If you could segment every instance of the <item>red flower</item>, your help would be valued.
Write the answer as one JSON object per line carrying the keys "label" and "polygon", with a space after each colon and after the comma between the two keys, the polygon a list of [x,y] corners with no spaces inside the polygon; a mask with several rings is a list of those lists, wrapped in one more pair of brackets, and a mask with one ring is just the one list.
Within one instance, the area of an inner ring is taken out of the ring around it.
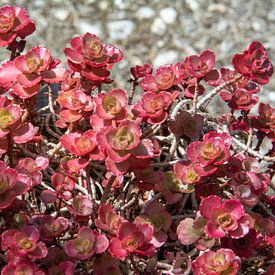
{"label": "red flower", "polygon": [[270,60],[267,56],[267,51],[260,42],[252,42],[249,46],[247,50],[240,54],[236,54],[233,56],[232,63],[236,71],[245,76],[249,79],[259,84],[264,85],[268,83],[270,78],[273,73],[273,67]]}
{"label": "red flower", "polygon": [[9,45],[18,37],[23,39],[35,31],[35,25],[33,21],[29,17],[25,9],[20,7],[6,5],[1,7],[0,8],[0,47],[4,47]]}
{"label": "red flower", "polygon": [[130,71],[135,80],[136,80],[152,73],[153,68],[152,65],[148,64],[144,64],[140,66],[139,65],[130,68]]}
{"label": "red flower", "polygon": [[72,198],[72,190],[74,190],[75,185],[75,181],[71,178],[68,176],[64,176],[63,174],[59,173],[54,173],[51,177],[51,182],[54,187],[58,198],[66,200],[68,200]]}
{"label": "red flower", "polygon": [[110,73],[109,71],[114,63],[118,62],[122,59],[123,55],[121,51],[117,48],[111,45],[103,44],[97,36],[89,33],[86,33],[85,35],[71,39],[70,42],[71,48],[65,48],[64,52],[68,59],[68,64],[73,71],[77,71],[84,77],[92,81],[103,81],[107,79]]}
{"label": "red flower", "polygon": [[2,275],[9,275],[26,274],[45,275],[47,274],[44,271],[40,270],[38,266],[36,264],[29,261],[24,260],[24,261],[15,264],[9,263],[2,269],[1,274]]}
{"label": "red flower", "polygon": [[76,217],[82,218],[84,219],[92,214],[93,210],[93,205],[90,199],[87,197],[83,195],[79,195],[75,197],[74,196],[71,206],[68,206],[68,209],[73,216]]}
{"label": "red flower", "polygon": [[65,250],[69,257],[76,258],[80,260],[86,260],[88,259],[95,254],[100,254],[104,252],[108,247],[109,243],[107,238],[103,235],[99,234],[95,231],[94,231],[89,228],[84,226],[85,227],[81,227],[75,239],[71,240],[68,241],[65,246]]}
{"label": "red flower", "polygon": [[225,236],[228,234],[233,238],[241,238],[246,235],[249,231],[249,221],[244,209],[241,203],[237,200],[225,200],[222,204],[221,198],[217,196],[212,195],[202,199],[199,209],[202,216],[204,218],[208,221],[204,230],[207,236],[214,238],[220,238]]}
{"label": "red flower", "polygon": [[[186,149],[186,153],[189,159],[193,162],[200,165],[196,167],[196,172],[202,176],[207,175],[214,173],[217,168],[216,166],[220,165],[226,162],[230,156],[230,151],[229,149],[231,145],[231,138],[228,134],[224,133],[220,134],[216,132],[212,131],[203,136],[203,141],[196,141],[190,144]],[[201,170],[199,166],[202,166]]]}
{"label": "red flower", "polygon": [[155,252],[154,246],[150,242],[153,236],[153,230],[151,226],[144,224],[136,224],[128,222],[123,222],[118,228],[117,233],[117,237],[111,239],[109,246],[109,251],[111,255],[121,260],[125,260],[125,259],[130,253],[134,253],[143,256],[152,256]]}
{"label": "red flower", "polygon": [[111,205],[106,203],[107,204],[101,204],[98,209],[98,217],[95,221],[96,226],[100,229],[110,233],[113,235],[117,234],[115,233],[120,223],[121,223],[125,220],[120,216],[119,216]]}
{"label": "red flower", "polygon": [[192,269],[195,275],[207,274],[208,275],[220,275],[225,274],[236,275],[240,267],[240,262],[239,260],[233,252],[232,250],[228,249],[220,249],[215,252],[210,250],[197,257],[195,261],[192,262]]}
{"label": "red flower", "polygon": [[204,50],[199,56],[195,55],[187,56],[184,62],[186,68],[191,75],[197,78],[201,78],[206,76],[207,74],[211,72],[215,64],[215,56],[213,52],[209,50]]}
{"label": "red flower", "polygon": [[141,101],[136,103],[133,108],[132,110],[134,114],[138,117],[142,117],[144,119],[150,124],[159,124],[163,123],[166,119],[168,115],[167,109],[169,108],[172,103],[172,98],[170,93],[164,91],[159,93],[158,94],[149,92],[144,94],[143,95]]}
{"label": "red flower", "polygon": [[253,97],[247,90],[243,89],[237,89],[233,94],[230,101],[229,102],[228,106],[234,110],[243,110],[247,111],[251,109],[254,105],[255,106],[258,101],[258,97],[256,96]]}

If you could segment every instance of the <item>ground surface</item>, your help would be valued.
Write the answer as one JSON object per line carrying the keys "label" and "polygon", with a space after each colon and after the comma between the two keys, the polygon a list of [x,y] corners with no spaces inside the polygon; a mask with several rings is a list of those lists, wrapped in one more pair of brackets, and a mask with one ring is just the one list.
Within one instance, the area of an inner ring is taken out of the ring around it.
{"label": "ground surface", "polygon": [[[158,0],[58,0],[1,0],[0,4],[17,4],[26,8],[37,24],[37,32],[30,37],[28,47],[43,44],[51,49],[55,57],[60,57],[65,61],[63,50],[65,43],[72,37],[89,31],[98,35],[106,42],[115,44],[123,50],[125,54],[124,61],[117,65],[114,71],[118,80],[117,85],[127,88],[126,78],[128,74],[128,70],[131,65],[146,62],[152,63],[156,66],[180,60],[186,55],[201,51],[207,48],[214,50],[217,55],[218,65],[228,65],[234,52],[243,50],[252,40],[260,40],[270,52],[273,62],[275,62],[275,0],[224,0],[220,1],[208,0],[182,0],[178,1]],[[264,101],[268,102],[273,101],[275,105],[275,77],[265,89]],[[5,59],[5,51],[0,49],[0,60]]]}

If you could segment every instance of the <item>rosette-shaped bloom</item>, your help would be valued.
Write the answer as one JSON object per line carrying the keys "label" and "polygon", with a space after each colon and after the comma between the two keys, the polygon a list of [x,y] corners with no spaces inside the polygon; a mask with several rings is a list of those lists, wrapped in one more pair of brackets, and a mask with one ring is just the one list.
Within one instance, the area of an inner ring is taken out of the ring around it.
{"label": "rosette-shaped bloom", "polygon": [[20,174],[14,169],[7,167],[4,162],[0,161],[0,212],[6,209],[12,205],[16,198],[18,196],[26,193],[30,187],[31,181],[26,175]]}
{"label": "rosette-shaped bloom", "polygon": [[200,256],[197,257],[195,261],[192,262],[192,269],[195,275],[207,274],[208,275],[221,275],[225,274],[236,275],[240,267],[240,262],[239,260],[233,252],[232,250],[228,249],[220,249],[215,252],[210,250],[210,251],[205,252]]}
{"label": "rosette-shaped bloom", "polygon": [[20,160],[16,167],[16,170],[21,173],[24,174],[26,174],[32,181],[32,187],[37,185],[41,183],[43,175],[41,171],[47,168],[49,164],[49,162],[48,158],[47,158],[40,156],[35,159],[35,160],[31,158],[27,157]]}
{"label": "rosette-shaped bloom", "polygon": [[24,274],[33,275],[46,275],[46,273],[42,270],[40,270],[38,266],[34,263],[29,261],[24,260],[24,261],[15,264],[9,263],[5,266],[4,267],[1,272],[1,275],[14,275],[21,274],[26,275]]}
{"label": "rosette-shaped bloom", "polygon": [[40,235],[42,240],[51,240],[56,237],[60,236],[63,232],[64,233],[68,226],[68,221],[66,218],[62,217],[58,217],[56,218],[52,216],[48,215],[43,215],[35,217],[29,222],[34,225],[38,224]]}
{"label": "rosette-shaped bloom", "polygon": [[196,172],[203,176],[213,174],[217,168],[216,166],[222,164],[226,162],[230,156],[230,147],[232,141],[230,135],[224,133],[220,134],[214,131],[212,131],[203,136],[203,141],[196,141],[191,143],[186,149],[186,153],[189,159],[193,162],[200,165],[203,168],[199,170],[197,166]]}
{"label": "rosette-shaped bloom", "polygon": [[80,90],[73,89],[71,90],[65,91],[61,91],[59,94],[57,99],[59,104],[62,108],[68,109],[74,111],[79,111],[81,110],[86,111],[90,111],[94,109],[93,103],[91,97],[85,94],[84,91]]}
{"label": "rosette-shaped bloom", "polygon": [[164,196],[166,200],[167,204],[172,204],[176,203],[182,198],[182,194],[185,193],[190,193],[194,191],[194,187],[192,185],[188,184],[183,184],[181,180],[175,176],[175,174],[171,171],[167,171],[156,185],[155,184],[154,190],[162,193]]}
{"label": "rosette-shaped bloom", "polygon": [[132,110],[134,114],[138,117],[140,117],[147,121],[150,124],[159,124],[163,123],[166,119],[168,115],[167,109],[169,108],[172,103],[172,98],[170,93],[163,91],[159,93],[154,93],[150,92],[143,94],[141,101],[136,103],[133,108]]}
{"label": "rosette-shaped bloom", "polygon": [[19,106],[15,105],[9,105],[5,107],[0,107],[0,139],[4,137],[9,133],[11,128],[16,128],[16,127],[21,120],[22,114],[22,112]]}
{"label": "rosette-shaped bloom", "polygon": [[72,198],[72,190],[74,190],[75,184],[75,182],[71,177],[63,175],[64,174],[58,173],[54,173],[51,177],[51,182],[55,189],[56,194],[58,198],[66,200],[68,200]]}
{"label": "rosette-shaped bloom", "polygon": [[121,260],[125,260],[125,259],[130,253],[134,253],[141,256],[152,256],[155,252],[154,246],[150,243],[153,237],[153,231],[152,227],[146,224],[136,224],[129,222],[124,222],[118,227],[117,232],[116,238],[111,238],[109,246],[109,251],[111,255]]}
{"label": "rosette-shaped bloom", "polygon": [[259,116],[255,117],[252,117],[252,126],[256,128],[263,132],[272,134],[272,132],[274,136],[275,130],[275,108],[274,108],[268,104],[260,103],[258,108]]}
{"label": "rosette-shaped bloom", "polygon": [[254,105],[255,106],[258,101],[258,97],[256,96],[253,97],[253,96],[244,89],[237,89],[233,94],[229,102],[228,103],[229,107],[233,109],[234,110],[243,110],[247,111],[251,109]]}
{"label": "rosette-shaped bloom", "polygon": [[146,139],[140,140],[141,135],[141,131],[137,123],[133,121],[122,121],[118,127],[105,127],[98,133],[97,138],[97,142],[101,150],[105,152],[108,157],[106,161],[107,168],[114,174],[118,175],[127,172],[130,167],[135,168],[145,168],[149,163],[149,158],[153,157],[154,154],[153,149],[153,145],[151,141]]}
{"label": "rosette-shaped bloom", "polygon": [[74,155],[77,156],[84,156],[88,154],[89,154],[89,158],[90,158],[94,160],[101,160],[105,158],[105,156],[102,152],[97,145],[96,136],[96,132],[93,130],[89,130],[83,133],[78,132],[74,132],[61,136],[60,141],[63,147]]}
{"label": "rosette-shaped bloom", "polygon": [[215,63],[215,55],[212,51],[208,50],[204,50],[199,56],[197,55],[192,55],[187,57],[184,61],[185,66],[188,71],[193,77],[200,78],[204,77],[213,70]]}
{"label": "rosette-shaped bloom", "polygon": [[264,85],[268,83],[270,78],[273,73],[273,67],[271,62],[267,55],[267,52],[263,45],[259,42],[252,42],[249,46],[247,50],[240,54],[236,54],[233,56],[232,63],[236,71],[243,75],[249,79],[261,85]]}
{"label": "rosette-shaped bloom", "polygon": [[202,217],[208,221],[205,227],[205,232],[207,236],[214,238],[219,238],[224,237],[228,234],[233,238],[239,239],[243,237],[249,232],[250,226],[248,217],[241,203],[237,200],[232,199],[222,202],[219,196],[212,195],[207,197],[202,200],[199,209]]}
{"label": "rosette-shaped bloom", "polygon": [[20,230],[8,230],[3,233],[1,237],[2,240],[1,245],[2,250],[6,251],[7,250],[11,251],[14,256],[21,257],[27,257],[31,259],[40,259],[45,258],[48,252],[46,245],[42,242],[39,241],[39,234],[38,229],[33,226],[27,226]]}
{"label": "rosette-shaped bloom", "polygon": [[111,45],[103,44],[97,36],[93,34],[87,33],[82,36],[74,38],[70,40],[70,44],[71,48],[65,48],[64,52],[68,59],[68,64],[70,68],[74,71],[78,72],[84,77],[92,81],[103,81],[107,79],[110,73],[109,71],[114,63],[118,62],[122,59],[123,55],[121,51],[117,48]]}
{"label": "rosette-shaped bloom", "polygon": [[100,93],[95,99],[94,97],[94,102],[96,105],[95,113],[99,117],[103,119],[108,119],[120,121],[125,119],[127,115],[126,104],[127,106],[127,98],[126,91],[125,91],[121,89],[113,89],[108,93]]}
{"label": "rosette-shaped bloom", "polygon": [[183,111],[176,115],[175,120],[171,120],[169,124],[169,129],[172,133],[176,135],[177,138],[181,138],[181,137],[185,136],[189,137],[193,139],[198,139],[201,133],[203,126],[204,118],[200,115],[196,114],[192,116],[189,112]]}
{"label": "rosette-shaped bloom", "polygon": [[104,252],[108,247],[109,243],[108,239],[103,235],[99,234],[95,231],[94,231],[89,228],[84,226],[80,228],[77,235],[75,239],[67,241],[65,247],[65,250],[69,257],[80,259],[78,260],[86,260],[88,259],[95,254],[100,254]]}
{"label": "rosette-shaped bloom", "polygon": [[121,223],[125,220],[122,217],[117,214],[115,210],[110,204],[104,203],[100,205],[98,209],[98,217],[95,221],[96,226],[100,229],[110,233],[114,235],[116,234],[116,231],[120,223]]}
{"label": "rosette-shaped bloom", "polygon": [[130,70],[131,73],[135,80],[136,80],[152,73],[153,68],[151,64],[142,64],[144,65],[139,66],[141,65],[134,66],[136,67],[131,67]]}
{"label": "rosette-shaped bloom", "polygon": [[99,257],[96,258],[93,264],[93,274],[96,275],[122,275],[122,274],[119,267],[119,261],[107,254],[104,254]]}
{"label": "rosette-shaped bloom", "polygon": [[165,208],[161,203],[157,201],[153,201],[152,203],[148,204],[144,210],[144,214],[140,215],[135,219],[134,223],[139,224],[148,224],[152,226],[154,230],[154,235],[152,239],[151,243],[157,248],[161,247],[167,240],[168,236],[166,232],[168,231],[172,223],[171,215],[167,212]]}
{"label": "rosette-shaped bloom", "polygon": [[185,184],[195,184],[200,182],[201,181],[201,177],[196,171],[196,164],[192,163],[192,162],[188,160],[186,161],[177,162],[174,166],[174,172],[177,177]]}
{"label": "rosette-shaped bloom", "polygon": [[180,82],[180,76],[176,66],[169,64],[171,65],[168,65],[162,66],[157,69],[154,74],[149,74],[144,77],[140,83],[140,86],[147,92],[154,92],[163,90],[167,90]]}
{"label": "rosette-shaped bloom", "polygon": [[31,34],[35,31],[35,24],[29,17],[25,9],[20,7],[6,5],[1,7],[0,8],[0,47],[5,47],[9,45],[18,37],[23,39],[27,36]]}
{"label": "rosette-shaped bloom", "polygon": [[79,195],[75,197],[74,198],[71,206],[68,206],[68,209],[70,212],[74,217],[85,218],[92,214],[93,210],[93,205],[90,199],[87,197],[83,195]]}
{"label": "rosette-shaped bloom", "polygon": [[0,70],[0,81],[5,85],[9,87],[13,87],[13,92],[18,96],[23,99],[29,98],[33,96],[38,92],[40,85],[39,85],[42,80],[48,83],[54,83],[59,82],[64,80],[66,71],[61,67],[56,66],[61,62],[58,60],[53,60],[50,51],[46,47],[42,46],[38,46],[30,50],[24,55],[19,56],[12,61],[5,63]]}
{"label": "rosette-shaped bloom", "polygon": [[194,243],[195,243],[197,249],[201,250],[205,250],[211,248],[215,243],[215,239],[206,237],[204,232],[204,228],[206,224],[206,220],[201,217],[197,217],[195,220],[191,218],[186,218],[180,222],[180,223],[177,228],[176,232],[179,240],[183,245],[190,245]]}

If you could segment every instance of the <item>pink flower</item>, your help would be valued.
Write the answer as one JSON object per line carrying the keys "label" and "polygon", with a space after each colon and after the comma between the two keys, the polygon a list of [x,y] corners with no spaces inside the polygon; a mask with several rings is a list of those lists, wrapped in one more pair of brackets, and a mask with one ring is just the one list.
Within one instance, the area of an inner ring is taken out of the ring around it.
{"label": "pink flower", "polygon": [[96,136],[96,132],[92,130],[89,130],[83,133],[75,132],[73,132],[68,134],[64,134],[60,139],[61,143],[63,147],[74,155],[77,156],[84,156],[88,154],[89,154],[89,158],[93,159],[94,160],[99,160],[104,159],[105,156],[98,147],[97,145]]}
{"label": "pink flower", "polygon": [[4,275],[9,275],[26,274],[45,275],[47,274],[44,271],[40,270],[38,266],[34,263],[29,261],[24,260],[24,261],[15,264],[9,263],[2,269],[1,274]]}
{"label": "pink flower", "polygon": [[186,152],[187,155],[190,160],[203,168],[196,167],[196,172],[203,176],[209,175],[215,172],[217,168],[216,166],[222,164],[226,162],[230,156],[230,151],[229,149],[231,145],[231,137],[226,133],[219,134],[219,133],[212,131],[203,136],[203,141],[197,141],[193,142],[187,147]]}
{"label": "pink flower", "polygon": [[54,187],[58,198],[66,200],[68,200],[72,198],[72,192],[74,189],[75,185],[75,181],[71,178],[60,173],[54,173],[51,177],[51,182]]}
{"label": "pink flower", "polygon": [[209,50],[204,50],[199,56],[195,55],[187,56],[184,62],[186,68],[191,75],[197,78],[201,78],[206,76],[206,75],[212,71],[215,64],[215,56],[213,52]]}
{"label": "pink flower", "polygon": [[176,137],[180,138],[184,136],[190,137],[190,138],[194,139],[198,139],[202,131],[204,119],[202,116],[197,114],[193,115],[186,111],[182,111],[176,115],[175,120],[171,120],[169,124],[169,130],[176,135]]}
{"label": "pink flower", "polygon": [[46,245],[42,242],[39,242],[39,233],[37,229],[33,226],[27,226],[20,230],[9,230],[5,231],[2,235],[2,241],[1,245],[3,250],[10,250],[14,256],[18,256],[22,257],[23,256],[27,257],[31,259],[40,259],[45,258],[48,252]]}
{"label": "pink flower", "polygon": [[86,111],[90,111],[94,109],[93,103],[91,97],[85,94],[84,91],[80,90],[76,90],[72,89],[74,90],[62,91],[60,92],[57,99],[61,107],[64,108],[74,111],[82,110]]}
{"label": "pink flower", "polygon": [[26,193],[30,187],[31,181],[26,175],[20,174],[14,169],[8,167],[3,163],[5,162],[0,161],[0,212],[6,209],[12,205],[16,198],[18,196]]}
{"label": "pink flower", "polygon": [[116,231],[120,223],[121,223],[125,220],[122,217],[117,214],[115,210],[110,204],[104,203],[100,205],[98,209],[98,217],[95,221],[96,226],[100,229],[110,233],[113,235],[117,234],[116,233]]}
{"label": "pink flower", "polygon": [[220,249],[215,252],[210,250],[197,257],[195,261],[192,262],[192,269],[195,275],[205,274],[210,275],[220,275],[225,274],[236,275],[240,267],[240,261],[233,252],[232,250],[228,249]]}
{"label": "pink flower", "polygon": [[65,77],[65,70],[61,67],[57,67],[60,61],[53,60],[50,51],[46,47],[42,46],[38,46],[30,50],[24,55],[19,56],[12,61],[5,63],[0,69],[0,79],[4,85],[14,88],[13,92],[18,96],[23,99],[29,98],[35,95],[38,91],[42,80],[48,83],[54,83],[63,81]]}
{"label": "pink flower", "polygon": [[130,253],[134,253],[141,256],[152,256],[155,252],[154,246],[150,243],[152,239],[153,235],[153,230],[151,226],[144,224],[136,224],[128,222],[124,222],[119,226],[117,230],[117,234],[116,238],[112,238],[109,245],[109,251],[111,255],[121,260],[125,260]]}
{"label": "pink flower", "polygon": [[17,165],[16,168],[17,171],[23,174],[25,174],[30,178],[32,179],[32,187],[37,185],[41,183],[43,175],[41,171],[47,168],[49,164],[49,160],[47,158],[40,156],[42,157],[37,157],[34,161],[33,159],[28,157],[26,158],[21,159]]}
{"label": "pink flower", "polygon": [[104,252],[108,247],[109,243],[107,238],[103,235],[99,234],[95,231],[94,231],[89,228],[84,226],[85,227],[81,227],[75,239],[67,241],[65,245],[65,250],[69,257],[76,258],[80,260],[86,260],[88,259],[95,254],[100,254]]}
{"label": "pink flower", "polygon": [[118,121],[124,120],[126,118],[127,114],[126,106],[127,104],[127,96],[126,91],[125,91],[121,89],[113,89],[108,93],[100,93],[94,100],[96,107],[95,113],[99,117],[103,119],[110,119]]}
{"label": "pink flower", "polygon": [[174,167],[174,172],[177,177],[181,180],[183,184],[195,184],[200,182],[201,181],[201,177],[200,176],[196,171],[195,166],[196,168],[196,164],[192,163],[193,162],[186,160],[188,161],[177,162]]}
{"label": "pink flower", "polygon": [[253,97],[247,90],[243,89],[239,89],[235,91],[232,96],[231,99],[228,104],[230,108],[231,108],[234,110],[243,110],[247,111],[251,109],[254,105],[255,106],[258,101],[258,97],[256,96]]}
{"label": "pink flower", "polygon": [[272,64],[270,60],[267,56],[267,51],[260,42],[252,42],[249,46],[247,50],[240,54],[236,54],[233,56],[232,63],[236,71],[243,75],[247,78],[261,85],[264,85],[268,83],[270,78],[273,73],[273,68]]}
{"label": "pink flower", "polygon": [[35,24],[29,17],[25,9],[20,7],[6,5],[1,7],[0,8],[0,47],[4,47],[8,46],[18,37],[23,39],[35,31]]}
{"label": "pink flower", "polygon": [[146,92],[154,92],[163,90],[167,90],[180,82],[179,77],[176,66],[172,65],[166,65],[158,68],[154,74],[149,74],[147,75],[141,80],[140,85]]}
{"label": "pink flower", "polygon": [[138,117],[142,117],[144,119],[150,124],[159,124],[163,123],[166,119],[168,115],[167,109],[169,108],[172,103],[172,98],[170,93],[162,91],[162,92],[155,94],[157,93],[152,93],[150,92],[143,94],[141,101],[136,103],[133,108],[132,110],[134,114]]}
{"label": "pink flower", "polygon": [[135,168],[141,167],[145,168],[149,164],[148,162],[149,158],[153,157],[153,145],[151,141],[146,139],[140,140],[141,135],[141,131],[137,123],[133,121],[128,120],[120,123],[118,127],[106,127],[101,130],[97,135],[97,142],[101,150],[107,154],[108,156],[106,163],[108,170],[117,175],[122,174],[128,171],[130,167]]}
{"label": "pink flower", "polygon": [[222,202],[220,197],[212,195],[207,197],[202,200],[199,209],[202,216],[204,218],[208,221],[204,230],[208,237],[219,238],[226,236],[228,234],[233,238],[241,238],[246,235],[249,231],[249,220],[243,207],[241,203],[237,200],[232,199]]}
{"label": "pink flower", "polygon": [[77,195],[79,196],[74,197],[71,206],[68,206],[68,209],[73,216],[76,217],[82,218],[84,219],[92,214],[94,208],[92,203],[90,199],[86,196],[82,195]]}
{"label": "pink flower", "polygon": [[134,223],[139,224],[148,224],[152,226],[154,230],[154,235],[152,239],[151,244],[152,244],[157,248],[161,247],[167,240],[168,236],[166,232],[169,230],[172,223],[171,215],[167,212],[165,208],[161,203],[157,201],[154,201],[149,204],[147,204],[144,210],[144,214],[140,215],[136,217]]}
{"label": "pink flower", "polygon": [[122,59],[123,55],[121,51],[117,48],[111,45],[103,44],[97,36],[93,34],[87,33],[85,35],[71,39],[70,42],[71,48],[65,48],[64,52],[68,59],[68,64],[70,68],[74,71],[78,72],[84,77],[92,81],[106,81],[110,73],[109,71],[114,63],[118,62]]}

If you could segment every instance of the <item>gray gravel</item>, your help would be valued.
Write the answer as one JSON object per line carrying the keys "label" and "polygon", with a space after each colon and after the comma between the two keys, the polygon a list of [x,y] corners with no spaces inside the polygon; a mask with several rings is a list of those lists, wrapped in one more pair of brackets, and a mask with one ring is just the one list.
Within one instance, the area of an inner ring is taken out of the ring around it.
{"label": "gray gravel", "polygon": [[[181,0],[177,1],[159,0],[79,0],[1,0],[0,4],[17,4],[26,8],[31,16],[37,23],[37,32],[31,36],[28,42],[28,47],[40,44],[44,44],[51,49],[55,57],[59,57],[65,62],[63,51],[64,46],[71,37],[82,34],[88,31],[99,35],[103,41],[117,45],[125,54],[124,60],[115,66],[113,73],[117,80],[117,85],[128,88],[127,81],[129,66],[149,62],[157,66],[183,59],[187,55],[209,48],[215,51],[218,59],[218,66],[229,66],[233,52],[243,51],[252,40],[260,40],[270,52],[271,59],[275,62],[275,0],[224,0],[220,1],[208,0]],[[264,89],[263,102],[275,102],[275,77]],[[0,49],[0,59],[2,60],[6,57],[5,50]]]}

